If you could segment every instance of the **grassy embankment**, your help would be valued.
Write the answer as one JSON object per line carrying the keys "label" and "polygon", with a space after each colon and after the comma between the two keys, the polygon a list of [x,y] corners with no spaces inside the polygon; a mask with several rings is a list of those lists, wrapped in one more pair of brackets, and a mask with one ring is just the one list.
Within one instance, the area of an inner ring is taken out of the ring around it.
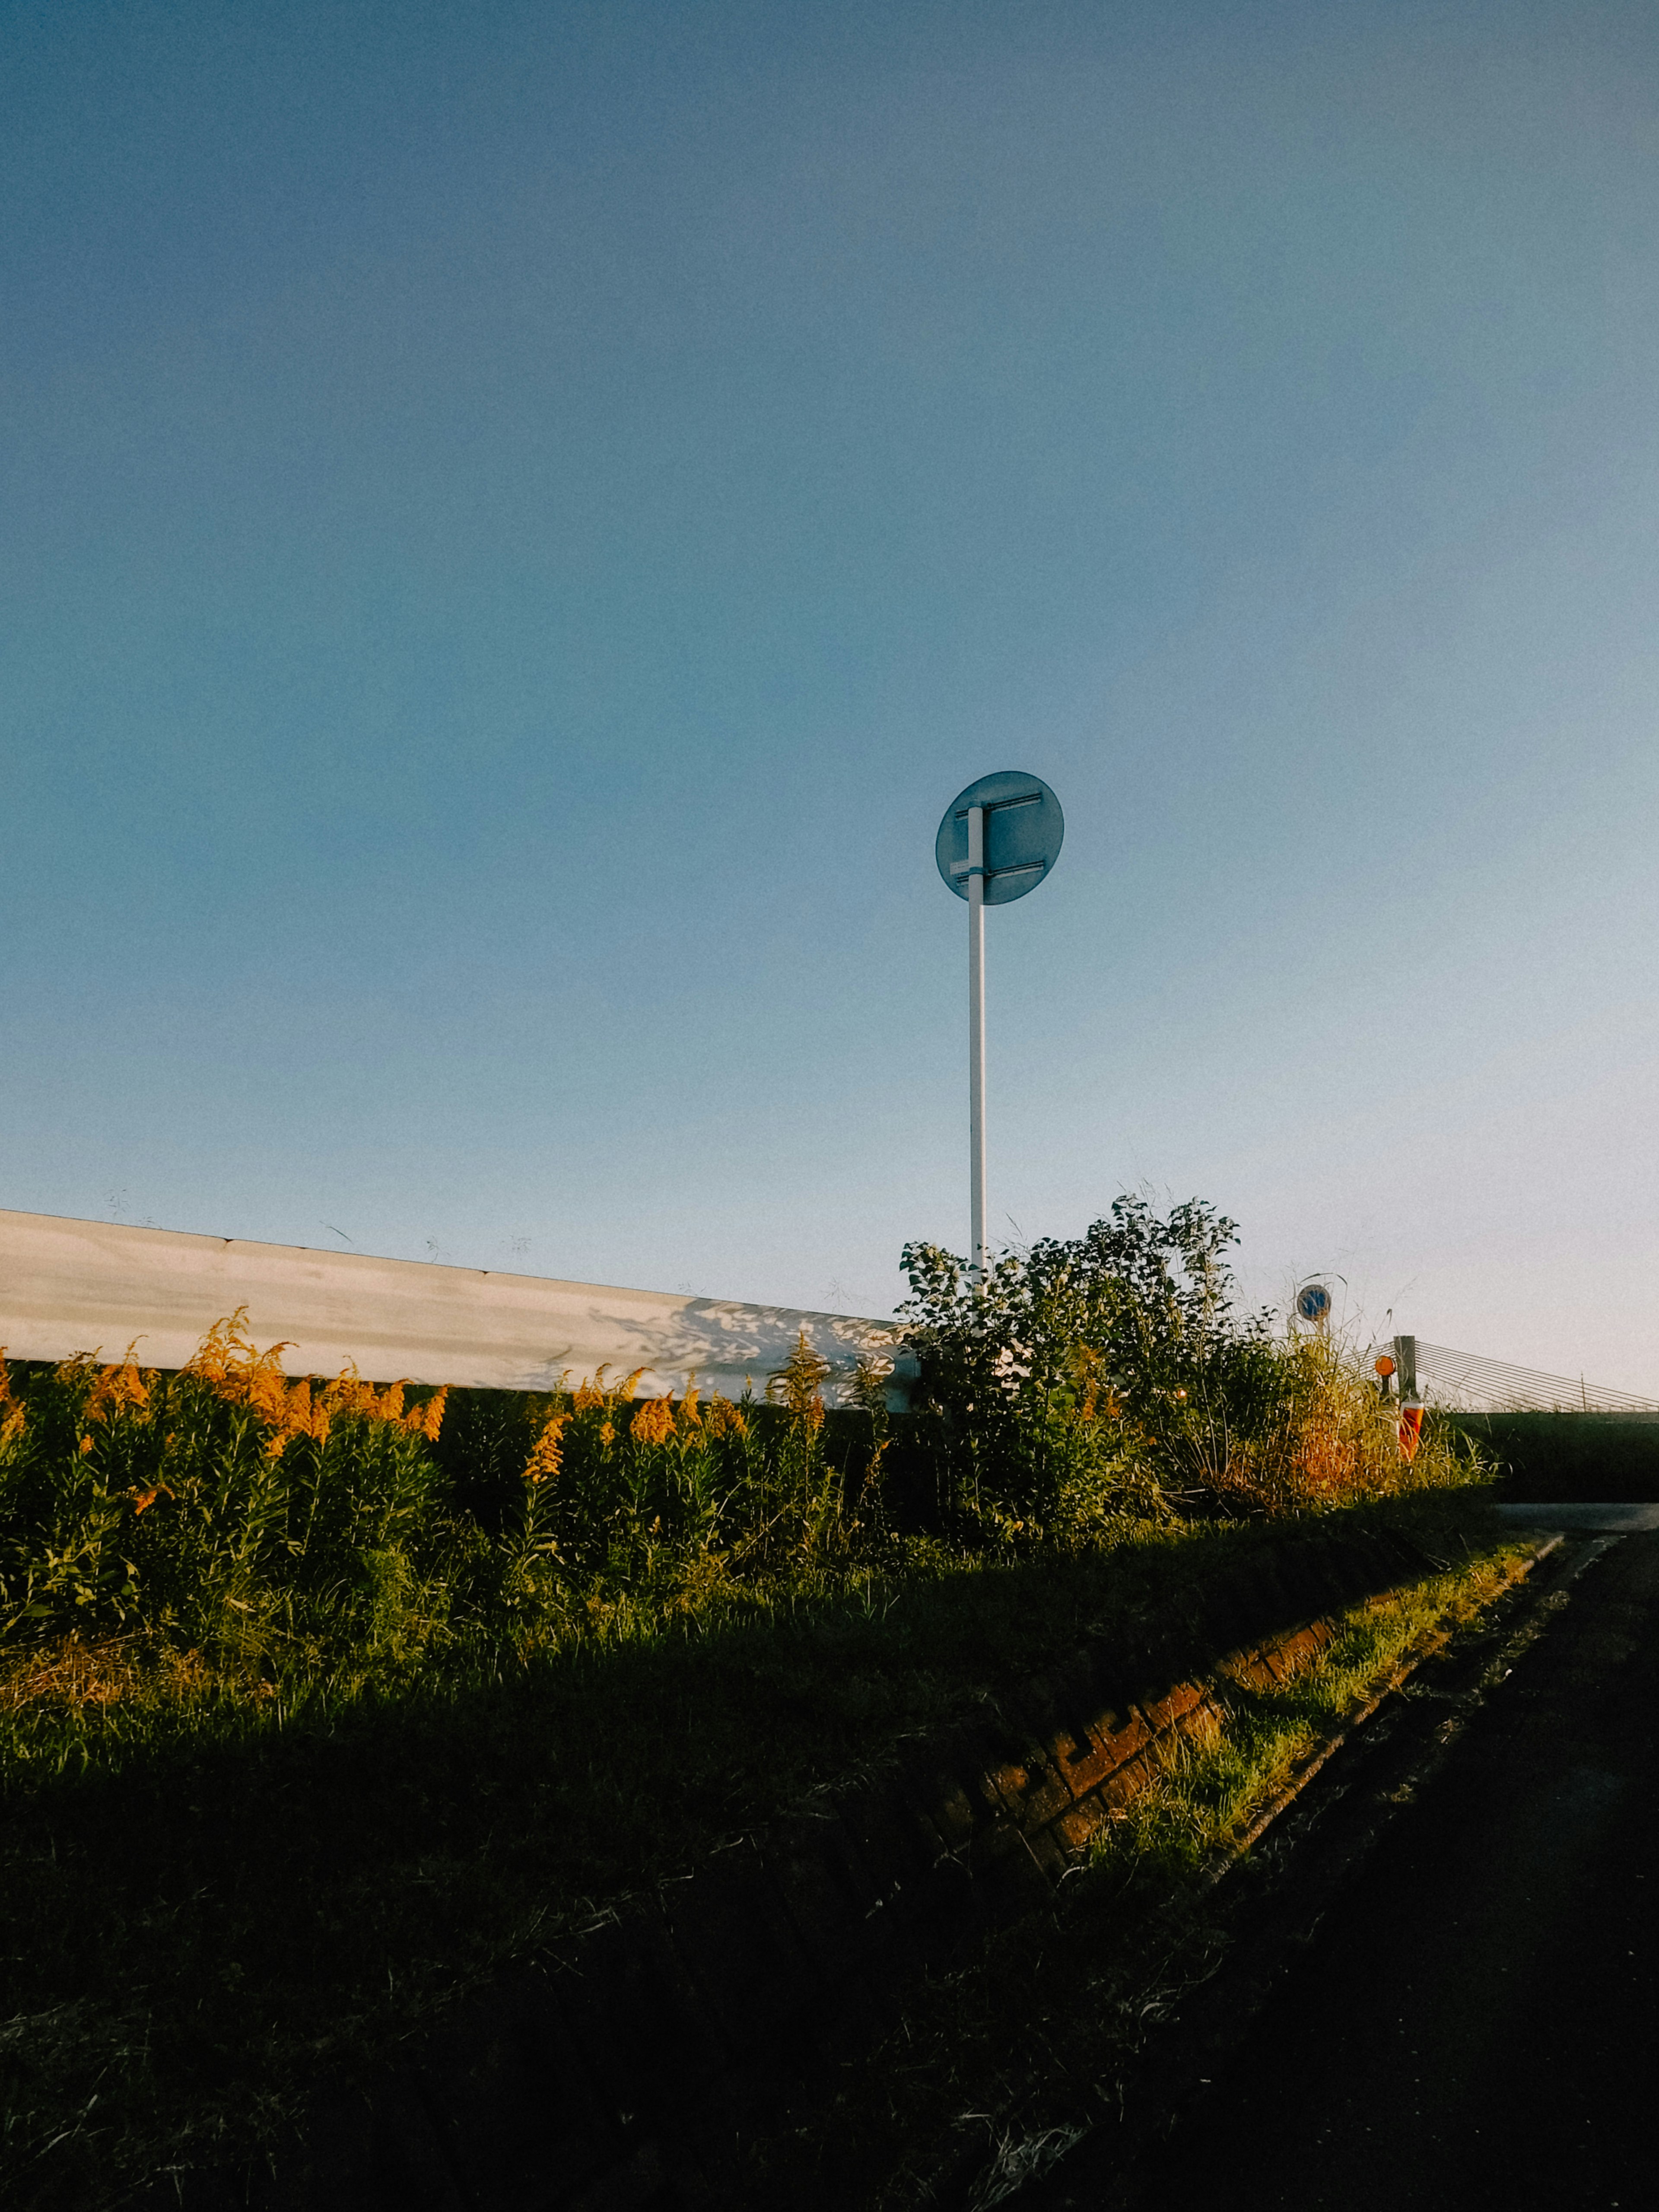
{"label": "grassy embankment", "polygon": [[[720,1839],[1066,1650],[1308,1512],[1429,1516],[1471,1561],[1498,1542],[1463,1486],[1479,1470],[1441,1434],[1403,1468],[1387,1410],[1337,1347],[1233,1321],[1214,1253],[1224,1224],[1192,1208],[1160,1224],[1131,1206],[1073,1247],[1042,1247],[977,1288],[914,1253],[912,1330],[929,1380],[919,1416],[896,1436],[872,1375],[862,1418],[825,1422],[821,1369],[803,1347],[765,1402],[630,1401],[629,1381],[520,1401],[294,1380],[226,1325],[178,1376],[91,1359],[10,1372],[0,1408],[0,1775],[6,1809],[0,1923],[9,1998],[0,2043],[6,2117],[0,2190],[17,2205],[97,2207],[147,2173],[248,2152],[282,2125],[319,2071],[351,2075],[467,1988],[608,1899],[686,1866]],[[1241,1706],[1235,1779],[1211,1783],[1212,1827],[1269,1783],[1284,1745]]]}
{"label": "grassy embankment", "polygon": [[992,1939],[963,1969],[912,1988],[897,2023],[876,2047],[851,2059],[732,2166],[727,2192],[733,2207],[818,2206],[841,2212],[891,2212],[927,2202],[977,2208],[998,2203],[1014,2184],[1041,2172],[1084,2134],[1120,2117],[1123,2082],[1151,2035],[1218,1967],[1249,1911],[1252,1885],[1214,1887],[1218,1871],[1295,1773],[1414,1652],[1474,1621],[1532,1558],[1536,1543],[1494,1528],[1485,1501],[1467,1493],[1402,1501],[1413,1531],[1463,1553],[1458,1566],[1346,1613],[1339,1637],[1305,1672],[1270,1690],[1228,1687],[1228,1727],[1213,1745],[1185,1745],[1146,1791],[1099,1838],[1085,1875],[1066,1883],[1054,1909]]}

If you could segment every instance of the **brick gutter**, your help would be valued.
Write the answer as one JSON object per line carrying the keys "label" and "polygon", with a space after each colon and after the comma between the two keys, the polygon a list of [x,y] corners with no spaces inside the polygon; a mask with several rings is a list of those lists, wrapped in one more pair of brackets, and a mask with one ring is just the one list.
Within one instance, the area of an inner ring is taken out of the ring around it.
{"label": "brick gutter", "polygon": [[[1343,1723],[1320,1738],[1296,1764],[1285,1784],[1263,1806],[1248,1827],[1224,1850],[1217,1853],[1210,1871],[1210,1882],[1218,1881],[1260,1837],[1291,1805],[1331,1759],[1389,1698],[1396,1694],[1421,1665],[1443,1650],[1451,1639],[1449,1631],[1436,1628],[1409,1649],[1393,1669],[1344,1720]],[[1516,1581],[1559,1549],[1564,1539],[1559,1534],[1546,1539],[1518,1568]]]}

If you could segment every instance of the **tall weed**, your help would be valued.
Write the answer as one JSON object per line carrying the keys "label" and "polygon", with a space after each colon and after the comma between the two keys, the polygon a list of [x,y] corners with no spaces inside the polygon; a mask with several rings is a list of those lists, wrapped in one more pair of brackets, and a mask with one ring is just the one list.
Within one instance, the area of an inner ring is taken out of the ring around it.
{"label": "tall weed", "polygon": [[279,1346],[258,1352],[240,1312],[215,1325],[187,1367],[173,1376],[85,1355],[6,1378],[8,1414],[0,1439],[0,1639],[73,1634],[87,1639],[136,1628],[252,1664],[276,1640],[374,1650],[399,1638],[430,1591],[443,1543],[440,1474],[429,1449],[442,1420],[443,1392],[406,1405],[407,1384],[376,1390],[350,1369],[325,1386],[283,1375]]}

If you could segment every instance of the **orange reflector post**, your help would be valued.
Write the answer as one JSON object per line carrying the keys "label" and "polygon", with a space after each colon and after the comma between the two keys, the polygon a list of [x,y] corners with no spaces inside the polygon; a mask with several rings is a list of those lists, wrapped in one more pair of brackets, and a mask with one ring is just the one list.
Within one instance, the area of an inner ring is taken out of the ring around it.
{"label": "orange reflector post", "polygon": [[1402,1458],[1408,1462],[1413,1460],[1420,1440],[1424,1410],[1421,1403],[1407,1403],[1401,1407],[1398,1428],[1399,1444]]}

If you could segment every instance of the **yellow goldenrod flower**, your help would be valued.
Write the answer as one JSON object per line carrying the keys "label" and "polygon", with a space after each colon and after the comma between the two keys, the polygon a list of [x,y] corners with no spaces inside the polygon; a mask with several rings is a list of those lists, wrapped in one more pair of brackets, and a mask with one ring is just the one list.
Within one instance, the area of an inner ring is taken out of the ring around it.
{"label": "yellow goldenrod flower", "polygon": [[558,1413],[551,1416],[542,1428],[526,1468],[526,1479],[533,1484],[556,1476],[561,1464],[562,1432],[571,1417],[568,1413]]}
{"label": "yellow goldenrod flower", "polygon": [[635,1415],[630,1426],[630,1432],[635,1440],[648,1446],[666,1443],[674,1435],[674,1417],[672,1400],[665,1395],[662,1398],[647,1400]]}

